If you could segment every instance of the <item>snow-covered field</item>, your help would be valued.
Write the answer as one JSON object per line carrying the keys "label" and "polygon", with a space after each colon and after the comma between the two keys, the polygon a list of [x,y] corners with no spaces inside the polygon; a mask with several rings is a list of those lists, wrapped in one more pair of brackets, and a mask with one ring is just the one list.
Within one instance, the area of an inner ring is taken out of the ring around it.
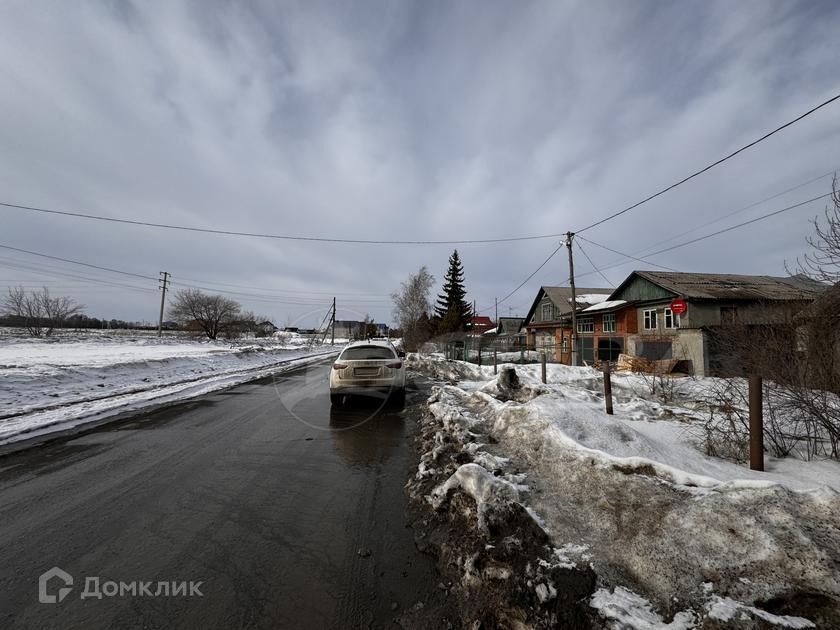
{"label": "snow-covered field", "polygon": [[150,335],[107,334],[98,331],[91,334],[73,334],[44,339],[9,336],[0,337],[0,445],[73,426],[149,405],[180,400],[307,364],[338,352],[340,346],[310,345],[309,339],[288,333],[274,338],[214,342],[180,337],[158,337]]}
{"label": "snow-covered field", "polygon": [[[615,416],[605,415],[601,374],[591,369],[549,364],[547,386],[539,382],[540,366],[515,366],[520,386],[515,388],[493,375],[493,368],[443,360],[439,357],[410,355],[409,366],[447,384],[434,387],[429,406],[437,446],[422,456],[417,479],[447,477],[429,494],[428,501],[437,508],[454,489],[473,497],[480,526],[485,513],[500,502],[519,501],[548,534],[560,555],[571,563],[590,563],[598,575],[598,586],[589,603],[607,625],[618,628],[694,628],[723,623],[726,627],[758,627],[762,624],[798,628],[826,624],[825,609],[831,624],[839,621],[840,585],[840,463],[834,461],[767,458],[765,473],[703,454],[696,444],[696,429],[708,401],[703,397],[714,379],[687,379],[677,382],[671,403],[653,399],[642,376],[613,374]],[[439,454],[455,442],[465,455],[456,469]],[[540,584],[539,602],[550,596],[553,585]]]}

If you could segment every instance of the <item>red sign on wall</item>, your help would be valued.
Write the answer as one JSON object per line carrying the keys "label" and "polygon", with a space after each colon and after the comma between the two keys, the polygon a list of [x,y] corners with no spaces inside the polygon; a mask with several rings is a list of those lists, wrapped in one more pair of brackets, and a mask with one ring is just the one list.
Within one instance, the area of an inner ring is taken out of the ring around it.
{"label": "red sign on wall", "polygon": [[671,302],[670,307],[671,310],[674,314],[679,315],[683,313],[687,310],[687,305],[685,301],[681,298],[676,298]]}

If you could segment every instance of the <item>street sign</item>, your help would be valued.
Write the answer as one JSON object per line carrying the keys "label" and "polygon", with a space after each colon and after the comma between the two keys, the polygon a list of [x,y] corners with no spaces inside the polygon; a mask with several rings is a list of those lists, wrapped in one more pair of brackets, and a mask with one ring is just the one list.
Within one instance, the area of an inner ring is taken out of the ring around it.
{"label": "street sign", "polygon": [[685,312],[687,308],[686,302],[681,298],[676,298],[671,302],[670,307],[671,310],[674,314],[679,315]]}

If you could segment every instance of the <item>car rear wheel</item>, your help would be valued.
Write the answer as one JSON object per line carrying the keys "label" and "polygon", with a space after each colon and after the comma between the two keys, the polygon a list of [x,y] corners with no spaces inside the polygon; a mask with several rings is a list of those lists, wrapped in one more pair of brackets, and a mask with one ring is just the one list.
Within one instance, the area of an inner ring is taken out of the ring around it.
{"label": "car rear wheel", "polygon": [[390,398],[391,403],[396,406],[400,408],[404,407],[405,403],[406,395],[405,389],[401,389],[392,393]]}

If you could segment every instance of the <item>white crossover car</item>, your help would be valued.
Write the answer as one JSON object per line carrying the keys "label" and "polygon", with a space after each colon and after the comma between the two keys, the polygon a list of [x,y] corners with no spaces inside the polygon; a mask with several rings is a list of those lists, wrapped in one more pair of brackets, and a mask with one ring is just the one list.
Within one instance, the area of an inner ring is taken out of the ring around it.
{"label": "white crossover car", "polygon": [[405,353],[397,351],[391,343],[385,340],[370,340],[350,343],[341,353],[332,366],[329,380],[331,403],[335,405],[342,405],[347,395],[359,395],[385,397],[398,404],[405,403],[405,370],[404,359]]}

